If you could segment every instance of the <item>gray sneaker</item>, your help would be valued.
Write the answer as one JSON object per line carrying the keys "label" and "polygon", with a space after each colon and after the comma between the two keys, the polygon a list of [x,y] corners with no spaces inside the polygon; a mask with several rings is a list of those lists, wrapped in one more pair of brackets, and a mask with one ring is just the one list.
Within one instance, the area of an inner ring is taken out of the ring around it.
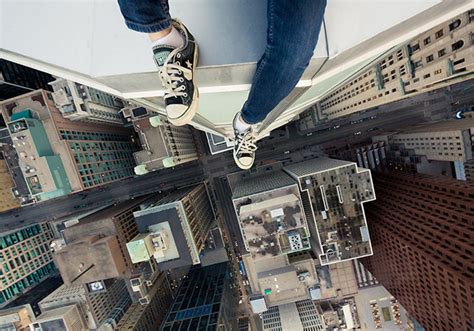
{"label": "gray sneaker", "polygon": [[240,113],[239,111],[234,118],[233,123],[235,138],[234,142],[233,155],[234,159],[236,163],[241,169],[246,170],[251,168],[255,160],[255,152],[257,148],[256,144],[256,140],[253,132],[252,127],[240,133],[235,127],[236,127],[235,123]]}
{"label": "gray sneaker", "polygon": [[184,46],[180,48],[174,48],[170,46],[162,45],[153,48],[154,60],[159,69],[160,80],[165,88],[165,93],[164,97],[168,119],[173,125],[180,126],[186,125],[192,120],[198,109],[198,90],[194,80],[194,74],[198,61],[198,47],[193,36],[183,24],[177,20],[173,20],[172,25],[184,35],[186,42]]}

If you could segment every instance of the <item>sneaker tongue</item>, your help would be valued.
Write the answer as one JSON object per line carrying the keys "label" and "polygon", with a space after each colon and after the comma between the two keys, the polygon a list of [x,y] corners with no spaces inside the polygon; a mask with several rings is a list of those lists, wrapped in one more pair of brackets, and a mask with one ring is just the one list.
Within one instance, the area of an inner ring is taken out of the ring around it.
{"label": "sneaker tongue", "polygon": [[158,46],[153,49],[154,57],[156,62],[159,67],[163,66],[165,62],[169,55],[175,48],[171,46],[161,45],[162,46]]}

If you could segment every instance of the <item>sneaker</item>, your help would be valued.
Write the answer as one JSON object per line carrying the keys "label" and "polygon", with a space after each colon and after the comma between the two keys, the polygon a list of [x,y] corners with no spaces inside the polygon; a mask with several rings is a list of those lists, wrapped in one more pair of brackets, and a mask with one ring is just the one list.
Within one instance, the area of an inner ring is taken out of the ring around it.
{"label": "sneaker", "polygon": [[159,69],[160,78],[165,90],[164,98],[166,106],[166,110],[169,122],[177,126],[182,126],[188,124],[192,120],[198,109],[198,89],[194,82],[194,72],[196,68],[198,60],[198,47],[193,36],[183,24],[177,20],[173,20],[172,25],[184,35],[186,41],[184,46],[180,48],[176,48],[164,45],[160,45],[153,48],[154,59]]}
{"label": "sneaker", "polygon": [[238,112],[234,118],[233,122],[235,138],[233,152],[233,156],[236,163],[241,169],[246,170],[251,168],[255,160],[255,152],[257,148],[254,134],[253,133],[252,127],[242,132],[236,129],[235,128],[235,122],[240,114]]}

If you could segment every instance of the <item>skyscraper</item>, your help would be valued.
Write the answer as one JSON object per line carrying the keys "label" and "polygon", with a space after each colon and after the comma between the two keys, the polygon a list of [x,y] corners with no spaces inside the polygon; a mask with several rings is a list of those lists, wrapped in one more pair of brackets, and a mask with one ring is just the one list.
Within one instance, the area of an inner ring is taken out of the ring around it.
{"label": "skyscraper", "polygon": [[56,241],[54,247],[54,258],[58,269],[66,285],[77,284],[85,284],[106,279],[119,277],[123,278],[131,276],[136,271],[127,252],[126,243],[135,237],[138,232],[133,213],[140,210],[140,204],[146,201],[146,196],[123,202],[117,205],[112,205],[84,216],[74,217],[67,221],[73,224],[62,231],[65,242]]}
{"label": "skyscraper", "polygon": [[163,271],[170,269],[199,264],[200,260],[199,255],[203,247],[211,226],[215,220],[211,199],[206,184],[202,183],[193,187],[180,189],[163,197],[158,197],[155,201],[143,205],[142,209],[133,213],[140,233],[127,243],[127,249],[133,263],[148,261],[152,259],[156,260],[159,269]]}
{"label": "skyscraper", "polygon": [[0,307],[6,305],[24,292],[37,285],[52,274],[56,273],[56,270],[49,244],[53,236],[50,226],[46,223],[33,225],[10,233],[4,233],[0,235],[0,247],[1,269],[0,277],[1,281],[0,288]]}
{"label": "skyscraper", "polygon": [[161,273],[159,277],[156,280],[147,294],[149,298],[149,302],[145,305],[138,303],[133,303],[128,309],[118,323],[115,329],[121,331],[153,331],[158,330],[163,323],[166,316],[173,302],[173,297],[169,283],[165,273]]}
{"label": "skyscraper", "polygon": [[169,312],[161,329],[162,331],[179,330],[221,330],[225,331],[236,330],[237,326],[237,320],[236,316],[237,304],[233,291],[230,287],[230,278],[229,274],[230,270],[228,261],[204,267],[194,267],[183,281]]}
{"label": "skyscraper", "polygon": [[108,125],[122,125],[122,117],[119,112],[123,107],[122,101],[117,97],[90,87],[67,80],[63,79],[58,79],[50,83],[54,91],[52,95],[56,106],[61,112],[64,118],[74,121],[85,121],[98,123]]}
{"label": "skyscraper", "polygon": [[419,322],[428,330],[469,330],[474,328],[474,291],[473,282],[474,270],[472,265],[474,230],[474,188],[470,184],[445,177],[393,172],[374,174],[374,184],[377,190],[377,202],[369,205],[367,215],[374,251],[374,255],[361,261],[376,278],[400,303]]}
{"label": "skyscraper", "polygon": [[[5,101],[0,104],[5,121],[15,123],[15,119],[29,113],[32,121],[39,121],[44,128],[45,138],[40,142],[47,142],[51,147],[51,153],[58,156],[65,170],[68,182],[73,192],[98,186],[133,175],[134,160],[133,153],[137,148],[131,140],[130,130],[124,128],[70,120],[64,118],[55,106],[50,93],[43,90],[39,90]],[[18,121],[26,121],[27,119],[19,118]],[[52,177],[56,181],[58,176]],[[66,182],[65,179],[57,182]]]}
{"label": "skyscraper", "polygon": [[25,93],[27,93],[37,89],[41,89],[52,90],[48,84],[48,83],[54,80],[53,76],[47,73],[30,68],[4,59],[0,59],[0,101],[15,97]]}
{"label": "skyscraper", "polygon": [[170,124],[166,117],[151,111],[143,107],[134,107],[130,106],[122,109],[122,113],[126,120],[133,123],[133,126],[139,137],[141,144],[141,150],[134,153],[134,157],[136,162],[135,173],[141,175],[153,171],[168,167],[172,167],[180,164],[198,159],[198,155],[190,126],[177,127]]}
{"label": "skyscraper", "polygon": [[[474,45],[471,35],[474,30],[474,11],[470,10],[430,29],[388,51],[365,69],[346,80],[323,97],[320,102],[320,111],[326,119],[334,119],[399,99],[427,88],[432,88],[432,85],[462,74],[473,69],[474,63],[473,49]],[[302,122],[311,122],[317,118],[307,115],[302,115]],[[310,109],[306,112],[314,112],[314,109]]]}

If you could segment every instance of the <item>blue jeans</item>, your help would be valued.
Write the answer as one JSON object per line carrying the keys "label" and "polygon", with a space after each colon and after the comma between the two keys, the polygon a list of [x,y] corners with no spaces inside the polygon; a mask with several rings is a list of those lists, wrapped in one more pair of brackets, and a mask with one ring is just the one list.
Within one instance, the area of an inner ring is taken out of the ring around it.
{"label": "blue jeans", "polygon": [[[293,90],[309,63],[318,40],[326,4],[326,0],[268,0],[267,19],[268,17],[267,42],[265,51],[258,63],[249,96],[242,109],[242,117],[247,123],[254,124],[260,122]],[[170,26],[171,22],[167,0],[118,0],[126,24],[131,30],[148,33],[160,31]]]}

